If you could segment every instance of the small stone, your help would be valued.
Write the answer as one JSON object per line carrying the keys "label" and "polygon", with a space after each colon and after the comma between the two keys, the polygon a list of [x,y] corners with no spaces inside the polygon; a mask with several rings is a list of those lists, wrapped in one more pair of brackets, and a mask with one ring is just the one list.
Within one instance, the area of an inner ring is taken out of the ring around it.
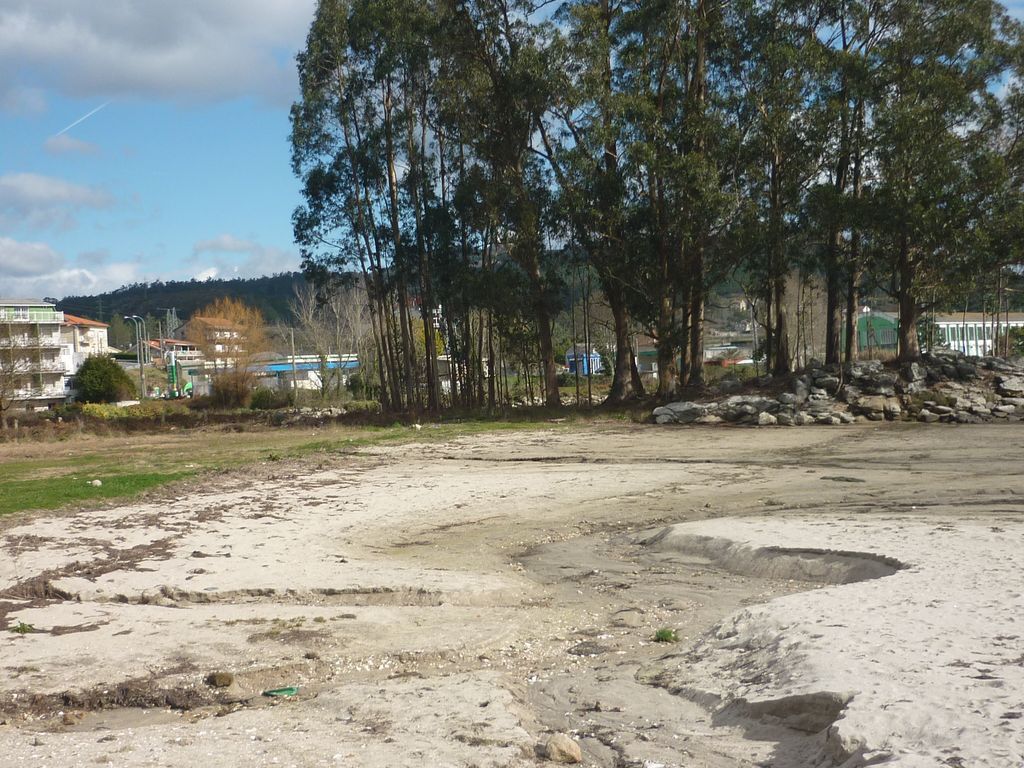
{"label": "small stone", "polygon": [[916,382],[925,379],[927,375],[927,371],[924,366],[916,362],[912,362],[903,367],[903,375],[911,382]]}
{"label": "small stone", "polygon": [[90,485],[94,487],[101,487],[103,483],[102,482],[102,481],[98,479],[94,479],[89,482],[89,486]]}
{"label": "small stone", "polygon": [[617,627],[636,628],[641,627],[644,623],[643,613],[638,609],[624,609],[614,614],[611,621],[612,625]]}
{"label": "small stone", "polygon": [[557,763],[570,764],[574,764],[582,762],[582,755],[581,750],[577,742],[567,735],[563,733],[554,733],[547,741],[545,747],[545,754],[549,760]]}
{"label": "small stone", "polygon": [[939,421],[939,415],[930,411],[926,409],[922,409],[918,416],[918,420],[922,422],[929,423],[933,423]]}
{"label": "small stone", "polygon": [[234,677],[232,673],[224,671],[215,671],[208,674],[204,681],[208,685],[217,688],[226,688],[232,685],[234,681]]}
{"label": "small stone", "polygon": [[759,426],[764,426],[777,424],[777,418],[773,415],[766,412],[761,412],[758,416],[757,422]]}

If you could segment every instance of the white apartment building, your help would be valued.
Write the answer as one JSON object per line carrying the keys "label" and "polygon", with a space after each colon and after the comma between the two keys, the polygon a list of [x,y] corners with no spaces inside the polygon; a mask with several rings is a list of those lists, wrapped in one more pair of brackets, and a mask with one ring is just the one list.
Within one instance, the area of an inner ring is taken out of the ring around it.
{"label": "white apartment building", "polygon": [[993,348],[996,331],[1001,335],[1006,333],[1007,328],[1024,328],[1024,313],[1014,312],[999,315],[998,320],[995,315],[976,312],[935,315],[936,341],[938,346],[956,350],[968,356],[983,356],[989,354]]}
{"label": "white apartment building", "polygon": [[66,365],[62,357],[61,327],[64,322],[64,313],[55,310],[53,303],[32,299],[0,298],[0,396],[25,408],[43,408],[64,402]]}

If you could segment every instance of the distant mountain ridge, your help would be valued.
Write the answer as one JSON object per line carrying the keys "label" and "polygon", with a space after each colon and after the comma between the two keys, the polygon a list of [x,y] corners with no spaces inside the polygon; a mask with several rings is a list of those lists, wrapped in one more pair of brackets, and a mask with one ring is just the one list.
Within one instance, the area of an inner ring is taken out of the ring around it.
{"label": "distant mountain ridge", "polygon": [[217,279],[139,283],[123,286],[113,291],[94,295],[67,296],[56,303],[56,309],[109,323],[112,318],[126,315],[163,316],[166,310],[174,308],[183,322],[198,309],[221,297],[235,298],[260,309],[268,323],[288,322],[290,318],[289,302],[295,297],[295,287],[306,282],[301,272],[289,272],[275,275],[252,278]]}

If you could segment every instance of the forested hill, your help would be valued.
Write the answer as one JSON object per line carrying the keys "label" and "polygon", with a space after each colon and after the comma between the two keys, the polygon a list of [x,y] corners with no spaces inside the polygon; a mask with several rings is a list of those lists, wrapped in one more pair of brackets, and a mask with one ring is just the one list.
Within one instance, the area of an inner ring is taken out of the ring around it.
{"label": "forested hill", "polygon": [[127,315],[152,316],[163,316],[166,310],[175,308],[180,319],[185,320],[198,309],[221,297],[236,298],[260,309],[269,323],[284,321],[289,317],[289,301],[293,299],[295,286],[304,282],[303,274],[296,272],[247,279],[218,279],[140,283],[124,286],[113,291],[92,296],[68,296],[57,303],[57,308],[77,315],[109,322],[111,318]]}

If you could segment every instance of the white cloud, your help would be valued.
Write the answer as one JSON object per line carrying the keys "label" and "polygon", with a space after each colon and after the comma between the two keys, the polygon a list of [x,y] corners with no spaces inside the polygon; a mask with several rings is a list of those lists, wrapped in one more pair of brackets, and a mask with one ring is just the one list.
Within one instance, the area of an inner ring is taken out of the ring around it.
{"label": "white cloud", "polygon": [[198,241],[193,248],[193,260],[198,261],[200,256],[212,256],[204,266],[203,270],[197,274],[197,279],[220,276],[227,277],[252,277],[278,273],[298,269],[299,257],[295,252],[279,248],[263,245],[255,241],[241,238],[225,233],[212,238]]}
{"label": "white cloud", "polygon": [[254,94],[277,103],[294,97],[296,78],[292,54],[302,46],[313,15],[315,0],[262,0],[257,5],[248,0],[182,0],[140,3],[135,0],[105,0],[99,3],[76,0],[5,0],[0,11],[0,72],[32,71],[42,84],[78,98],[91,95],[169,98],[185,102],[225,99]]}
{"label": "white cloud", "polygon": [[45,243],[33,242],[20,242],[7,237],[0,237],[0,275],[6,282],[11,279],[39,276],[53,271],[63,265],[63,258]]}
{"label": "white cloud", "polygon": [[78,265],[72,264],[46,244],[38,242],[20,242],[7,237],[0,237],[0,283],[3,295],[29,297],[87,295],[109,290],[140,280],[140,266],[139,262],[104,262],[104,252],[84,253],[85,259]]}
{"label": "white cloud", "polygon": [[61,179],[30,173],[0,174],[0,224],[8,226],[20,225],[38,228],[68,229],[75,225],[74,214],[81,209],[108,207],[113,201],[112,197],[101,189],[74,184]]}
{"label": "white cloud", "polygon": [[47,138],[43,145],[47,153],[54,154],[78,153],[81,154],[95,154],[99,152],[99,147],[92,143],[77,139],[65,133]]}

